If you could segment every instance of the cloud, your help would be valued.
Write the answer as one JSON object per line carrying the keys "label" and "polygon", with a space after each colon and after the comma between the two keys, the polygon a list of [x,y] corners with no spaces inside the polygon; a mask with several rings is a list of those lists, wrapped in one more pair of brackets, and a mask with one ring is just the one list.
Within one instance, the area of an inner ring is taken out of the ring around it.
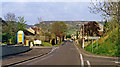
{"label": "cloud", "polygon": [[82,2],[84,3],[80,2],[3,2],[2,9],[2,13],[3,11],[2,15],[4,16],[6,13],[11,12],[16,14],[16,16],[24,16],[26,21],[27,21],[27,24],[33,24],[38,23],[38,19],[36,18],[41,17],[42,17],[43,20],[51,20],[49,21],[58,20],[82,20],[80,19],[84,18],[84,20],[89,20],[94,19],[99,20],[99,18],[101,19],[99,15],[90,14],[89,9],[88,11],[89,2]]}
{"label": "cloud", "polygon": [[[2,0],[2,2],[91,2],[91,0]],[[99,2],[99,1],[103,2],[104,0],[92,0],[92,2]],[[106,0],[106,1],[111,2],[109,1],[117,2],[120,0]]]}
{"label": "cloud", "polygon": [[0,17],[2,17],[2,3],[0,1]]}
{"label": "cloud", "polygon": [[92,0],[3,0],[3,2],[90,2]]}

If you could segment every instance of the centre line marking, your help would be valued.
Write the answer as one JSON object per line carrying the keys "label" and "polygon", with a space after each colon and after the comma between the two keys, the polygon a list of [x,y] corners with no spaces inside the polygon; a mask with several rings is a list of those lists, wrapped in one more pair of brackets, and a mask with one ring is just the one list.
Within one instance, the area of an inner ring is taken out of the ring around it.
{"label": "centre line marking", "polygon": [[91,63],[87,60],[88,67],[91,67],[90,64]]}
{"label": "centre line marking", "polygon": [[84,63],[83,58],[81,53],[80,55],[81,63],[81,67],[84,67]]}

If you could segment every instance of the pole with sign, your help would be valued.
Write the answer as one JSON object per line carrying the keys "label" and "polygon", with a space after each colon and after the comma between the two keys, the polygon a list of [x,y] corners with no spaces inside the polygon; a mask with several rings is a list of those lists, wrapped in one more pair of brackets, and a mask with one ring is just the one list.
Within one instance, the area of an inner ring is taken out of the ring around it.
{"label": "pole with sign", "polygon": [[93,39],[97,39],[97,49],[98,47],[98,39],[101,37],[88,37],[88,39],[92,39],[92,53],[93,51]]}
{"label": "pole with sign", "polygon": [[24,32],[22,31],[18,31],[17,34],[17,43],[21,43],[24,44]]}

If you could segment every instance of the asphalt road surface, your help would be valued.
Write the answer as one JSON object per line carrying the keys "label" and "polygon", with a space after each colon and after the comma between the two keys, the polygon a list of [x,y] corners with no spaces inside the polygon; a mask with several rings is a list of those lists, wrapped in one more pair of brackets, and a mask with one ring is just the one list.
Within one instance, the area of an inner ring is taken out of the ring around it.
{"label": "asphalt road surface", "polygon": [[84,52],[84,51],[77,48],[76,47],[74,42],[66,41],[68,42],[65,42],[61,45],[58,47],[57,47],[48,54],[42,57],[37,58],[23,63],[17,65],[27,65],[25,66],[30,65],[57,65],[55,66],[59,65],[57,66],[62,65],[67,65],[71,66],[75,67],[73,66],[84,67],[116,67],[117,64],[118,66],[118,64],[117,60],[109,58],[90,56],[89,57],[89,53],[88,56],[83,54],[82,52]]}

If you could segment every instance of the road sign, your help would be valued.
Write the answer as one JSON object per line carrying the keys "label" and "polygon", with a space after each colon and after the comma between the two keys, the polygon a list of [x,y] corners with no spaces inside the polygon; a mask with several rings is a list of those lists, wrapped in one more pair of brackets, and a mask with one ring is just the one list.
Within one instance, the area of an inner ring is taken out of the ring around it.
{"label": "road sign", "polygon": [[99,39],[101,37],[88,37],[88,39]]}
{"label": "road sign", "polygon": [[92,39],[92,53],[93,51],[93,39],[97,39],[97,49],[98,47],[98,39],[101,37],[88,37],[88,39]]}
{"label": "road sign", "polygon": [[20,42],[24,43],[24,32],[22,31],[18,31],[17,36],[17,43],[22,43]]}

